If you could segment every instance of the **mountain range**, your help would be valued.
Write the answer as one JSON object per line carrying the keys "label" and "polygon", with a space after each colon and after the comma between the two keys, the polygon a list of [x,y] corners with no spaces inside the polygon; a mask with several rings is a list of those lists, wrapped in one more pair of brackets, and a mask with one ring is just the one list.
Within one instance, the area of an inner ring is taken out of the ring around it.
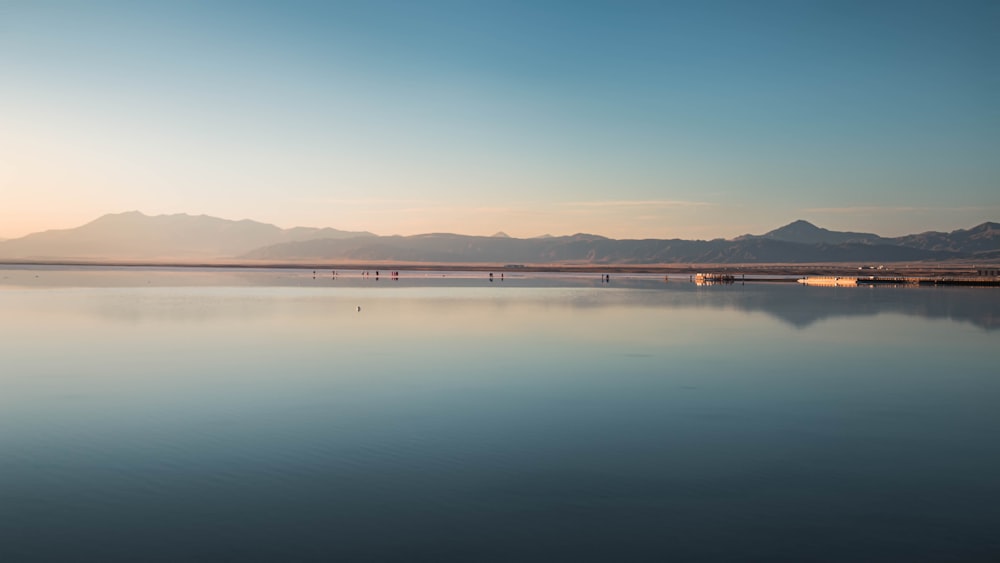
{"label": "mountain range", "polygon": [[45,231],[0,242],[0,260],[196,260],[388,262],[405,263],[569,264],[620,265],[699,263],[883,262],[964,260],[993,261],[1000,259],[1000,224],[992,222],[950,232],[927,232],[891,238],[869,233],[831,231],[800,220],[760,235],[744,235],[733,239],[697,240],[667,239],[615,239],[589,234],[518,239],[499,233],[489,237],[436,233],[407,236],[378,236],[371,233],[300,227],[289,229],[249,220],[233,221],[213,217],[182,214],[150,216],[136,211],[106,215],[77,228]]}
{"label": "mountain range", "polygon": [[69,259],[213,259],[240,256],[260,247],[303,240],[376,236],[371,233],[300,227],[285,229],[269,224],[248,220],[233,221],[203,215],[197,216],[183,214],[148,216],[136,211],[105,215],[80,227],[60,230],[50,230],[0,242],[0,258]]}

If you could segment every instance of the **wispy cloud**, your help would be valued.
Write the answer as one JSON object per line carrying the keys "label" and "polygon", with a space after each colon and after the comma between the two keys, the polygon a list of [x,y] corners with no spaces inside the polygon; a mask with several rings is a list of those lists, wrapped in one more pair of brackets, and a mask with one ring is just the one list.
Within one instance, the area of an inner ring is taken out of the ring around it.
{"label": "wispy cloud", "polygon": [[429,200],[421,199],[391,198],[294,198],[293,202],[320,205],[346,205],[369,206],[389,206],[412,205],[429,205],[433,203]]}
{"label": "wispy cloud", "polygon": [[711,202],[679,200],[602,200],[541,203],[537,202],[523,202],[501,206],[479,205],[457,205],[453,203],[428,199],[398,198],[295,198],[294,202],[322,205],[401,207],[408,209],[460,209],[468,211],[476,211],[499,212],[520,209],[533,209],[579,207],[588,208],[670,207],[674,208],[689,207],[704,207],[718,205]]}
{"label": "wispy cloud", "polygon": [[560,205],[571,207],[701,207],[717,205],[709,202],[677,200],[605,200],[603,201],[587,201],[565,202]]}
{"label": "wispy cloud", "polygon": [[898,213],[931,212],[937,213],[946,212],[967,212],[980,211],[994,209],[1000,209],[1000,205],[987,205],[985,206],[964,206],[952,207],[930,206],[856,206],[834,207],[818,207],[801,209],[801,211],[809,213],[844,214],[877,213]]}

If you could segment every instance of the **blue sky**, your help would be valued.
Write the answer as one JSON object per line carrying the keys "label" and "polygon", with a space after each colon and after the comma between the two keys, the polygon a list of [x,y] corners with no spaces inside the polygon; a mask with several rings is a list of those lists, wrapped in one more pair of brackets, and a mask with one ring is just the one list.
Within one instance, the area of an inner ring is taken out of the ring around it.
{"label": "blue sky", "polygon": [[739,2],[520,2],[504,1],[424,2],[64,2],[0,0],[0,238],[79,225],[107,212],[186,213],[398,234],[438,231],[522,236],[592,232],[620,238],[710,238],[765,231],[801,217],[829,228],[894,235],[931,229],[950,230],[1000,218],[1000,2],[839,1]]}

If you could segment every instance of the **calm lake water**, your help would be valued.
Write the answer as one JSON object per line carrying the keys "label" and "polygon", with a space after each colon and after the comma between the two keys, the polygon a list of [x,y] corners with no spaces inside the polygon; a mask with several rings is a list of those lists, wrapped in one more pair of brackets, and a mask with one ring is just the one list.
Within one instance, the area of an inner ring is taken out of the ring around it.
{"label": "calm lake water", "polygon": [[993,288],[828,288],[781,284],[703,286],[659,276],[616,276],[606,285],[595,275],[512,275],[490,282],[484,273],[403,272],[399,280],[304,270],[36,269],[0,268],[0,561],[1000,561],[1000,290]]}

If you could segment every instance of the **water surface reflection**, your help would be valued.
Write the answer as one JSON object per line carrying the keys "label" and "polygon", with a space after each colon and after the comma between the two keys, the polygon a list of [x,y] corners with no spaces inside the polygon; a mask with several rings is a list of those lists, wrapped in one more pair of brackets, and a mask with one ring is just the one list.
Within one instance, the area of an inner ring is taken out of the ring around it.
{"label": "water surface reflection", "polygon": [[1000,554],[994,531],[1000,522],[998,378],[994,375],[998,334],[982,315],[996,311],[994,292],[954,288],[805,288],[795,285],[697,286],[639,277],[602,284],[586,277],[520,278],[491,283],[474,275],[393,283],[312,279],[311,272],[165,272],[97,273],[74,283],[75,272],[15,272],[17,283],[0,283],[0,344],[4,368],[0,378],[0,560],[68,560],[427,560],[976,561]]}

